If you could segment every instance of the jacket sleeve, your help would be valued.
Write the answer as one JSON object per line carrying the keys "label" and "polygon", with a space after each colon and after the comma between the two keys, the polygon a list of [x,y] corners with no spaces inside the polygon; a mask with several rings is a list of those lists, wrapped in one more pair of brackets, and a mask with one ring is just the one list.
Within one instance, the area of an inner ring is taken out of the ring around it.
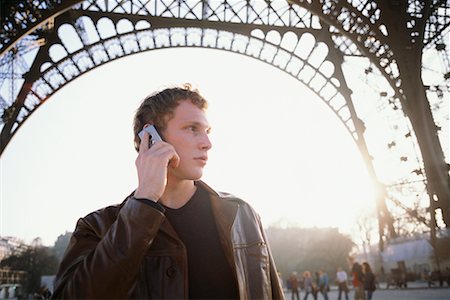
{"label": "jacket sleeve", "polygon": [[74,299],[91,298],[127,298],[138,274],[140,263],[149,247],[152,243],[165,217],[162,212],[140,201],[128,199],[120,210],[117,215],[111,216],[94,213],[79,220],[59,269],[55,282],[55,290],[53,298],[57,299],[68,298]]}
{"label": "jacket sleeve", "polygon": [[272,295],[273,299],[285,299],[284,293],[282,289],[279,276],[274,263],[272,255],[270,255],[270,270],[272,289]]}
{"label": "jacket sleeve", "polygon": [[269,255],[269,262],[271,282],[272,294],[272,299],[285,299],[284,293],[282,287],[281,288],[280,278],[278,274],[274,260],[272,255],[270,246],[263,228],[261,222],[260,223],[260,227],[263,233],[263,236],[266,243],[268,247]]}

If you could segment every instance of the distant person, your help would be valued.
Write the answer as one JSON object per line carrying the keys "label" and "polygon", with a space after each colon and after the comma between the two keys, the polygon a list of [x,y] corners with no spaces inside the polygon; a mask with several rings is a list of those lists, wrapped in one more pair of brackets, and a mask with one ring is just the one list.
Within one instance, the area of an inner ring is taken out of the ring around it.
{"label": "distant person", "polygon": [[319,271],[317,271],[314,273],[315,275],[314,277],[316,286],[319,287],[320,280],[320,276]]}
{"label": "distant person", "polygon": [[328,275],[324,270],[320,270],[319,273],[319,291],[323,296],[325,300],[328,300],[329,282],[329,278]]}
{"label": "distant person", "polygon": [[300,292],[305,289],[305,280],[303,275],[302,273],[299,277],[299,288]]}
{"label": "distant person", "polygon": [[350,256],[349,259],[352,275],[352,281],[354,288],[355,293],[354,298],[356,300],[365,300],[365,296],[363,278],[363,272],[362,267],[359,263],[355,261],[354,257]]}
{"label": "distant person", "polygon": [[426,276],[427,281],[429,289],[430,288],[433,286],[435,286],[435,284],[433,278],[433,272],[431,271],[429,271]]}
{"label": "distant person", "polygon": [[348,295],[349,290],[348,287],[347,283],[348,279],[347,273],[341,268],[343,267],[338,267],[336,275],[336,278],[338,286],[338,300],[341,300],[341,296],[343,292],[344,292],[346,300],[349,300]]}
{"label": "distant person", "polygon": [[362,266],[364,277],[364,289],[366,293],[366,298],[367,300],[371,300],[374,292],[376,289],[376,278],[369,264],[370,263],[364,262]]}
{"label": "distant person", "polygon": [[448,267],[446,267],[446,281],[448,286],[450,286],[450,268]]}
{"label": "distant person", "polygon": [[311,275],[310,271],[305,271],[303,274],[304,279],[305,293],[304,300],[308,299],[309,294],[313,294],[312,295],[315,300],[317,300],[317,287]]}
{"label": "distant person", "polygon": [[299,279],[297,275],[297,272],[293,271],[289,279],[289,283],[291,294],[291,299],[294,300],[295,297],[298,300],[300,299],[299,292]]}
{"label": "distant person", "polygon": [[443,287],[444,283],[444,275],[442,273],[440,269],[439,269],[435,272],[437,272],[437,276],[439,284],[439,287]]}
{"label": "distant person", "polygon": [[[79,219],[56,277],[54,298],[89,299],[99,298],[112,299],[284,299],[277,273],[259,216],[248,203],[229,194],[219,193],[200,180],[212,145],[209,137],[210,125],[206,116],[207,102],[199,93],[188,86],[169,88],[153,94],[144,100],[136,112],[134,120],[134,141],[138,154],[135,162],[138,178],[137,189],[120,204],[108,206]],[[153,130],[153,125],[159,133],[161,140]],[[104,146],[107,152],[110,145],[106,142]],[[140,133],[144,129],[151,131]]]}

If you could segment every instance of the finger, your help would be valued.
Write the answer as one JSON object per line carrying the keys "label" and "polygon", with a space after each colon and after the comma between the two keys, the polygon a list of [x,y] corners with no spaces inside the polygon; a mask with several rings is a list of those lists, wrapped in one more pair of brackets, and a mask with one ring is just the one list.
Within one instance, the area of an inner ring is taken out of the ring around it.
{"label": "finger", "polygon": [[148,132],[144,131],[140,142],[139,149],[139,153],[141,154],[148,150],[149,148],[149,136]]}
{"label": "finger", "polygon": [[167,161],[168,166],[175,168],[179,165],[180,159],[179,155],[178,154],[174,148],[169,144],[163,141],[159,141],[155,143],[155,144],[152,148],[154,155],[158,155],[162,158],[166,159]]}

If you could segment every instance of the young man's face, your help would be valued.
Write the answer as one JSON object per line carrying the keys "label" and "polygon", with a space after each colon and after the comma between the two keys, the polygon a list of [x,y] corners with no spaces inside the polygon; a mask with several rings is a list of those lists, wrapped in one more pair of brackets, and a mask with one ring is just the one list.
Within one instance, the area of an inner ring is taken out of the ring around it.
{"label": "young man's face", "polygon": [[174,147],[180,158],[180,162],[177,168],[173,168],[169,167],[169,175],[181,180],[196,180],[200,179],[203,173],[203,169],[207,162],[208,157],[207,152],[212,146],[208,135],[210,130],[210,126],[206,117],[205,112],[193,104],[188,100],[184,100],[175,108],[173,117],[167,122],[166,127],[163,133],[165,141]]}

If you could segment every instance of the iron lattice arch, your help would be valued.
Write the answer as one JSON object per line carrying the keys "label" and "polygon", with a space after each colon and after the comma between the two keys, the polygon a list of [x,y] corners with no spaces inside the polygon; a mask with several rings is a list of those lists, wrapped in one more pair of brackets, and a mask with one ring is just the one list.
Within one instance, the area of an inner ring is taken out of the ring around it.
{"label": "iron lattice arch", "polygon": [[[440,130],[448,119],[448,114],[441,117],[446,108],[443,94],[448,95],[449,64],[447,52],[450,17],[450,1],[305,1],[179,0],[126,1],[106,0],[72,1],[68,7],[68,1],[2,1],[1,6],[0,58],[1,152],[28,117],[54,93],[79,76],[108,62],[140,52],[173,47],[197,47],[217,49],[234,52],[254,58],[279,68],[303,83],[317,94],[339,118],[352,136],[366,161],[367,168],[381,190],[377,205],[381,243],[386,236],[397,236],[391,212],[399,209],[418,219],[433,231],[436,227],[435,211],[440,209],[444,226],[450,227],[450,184],[447,164],[439,137],[445,139],[447,132]],[[402,137],[385,141],[388,150],[377,158],[369,132],[376,131],[379,123],[360,107],[369,104],[357,98],[345,68],[351,61],[365,58],[364,74],[367,80],[376,77],[385,79],[384,87],[373,92],[380,94],[374,105],[378,115],[391,122],[393,127],[406,132]],[[439,84],[427,85],[422,81],[421,74],[425,66],[422,54],[425,50],[434,51],[443,58],[442,79]],[[396,158],[402,173],[392,180],[383,180],[383,164],[392,163]],[[427,217],[423,199],[428,199],[432,213]],[[395,149],[400,145],[411,150],[401,153]],[[416,146],[420,149],[420,153],[412,149]]]}

